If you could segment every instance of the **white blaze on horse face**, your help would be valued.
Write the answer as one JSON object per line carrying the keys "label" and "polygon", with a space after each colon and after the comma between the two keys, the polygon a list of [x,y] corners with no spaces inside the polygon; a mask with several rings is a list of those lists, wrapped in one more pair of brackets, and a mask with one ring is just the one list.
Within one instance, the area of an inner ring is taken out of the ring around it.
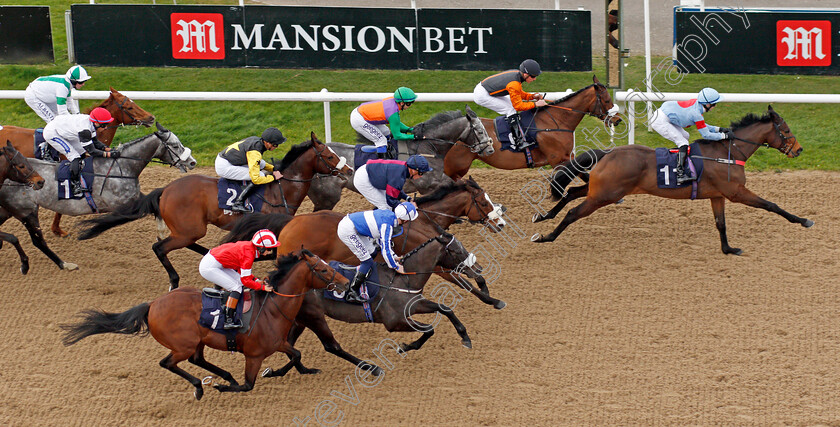
{"label": "white blaze on horse face", "polygon": [[183,161],[188,161],[191,157],[191,149],[187,147],[186,146],[184,150],[179,157],[180,160]]}
{"label": "white blaze on horse face", "polygon": [[614,104],[607,112],[607,117],[611,117],[619,113],[619,105]]}
{"label": "white blaze on horse face", "polygon": [[475,255],[473,253],[469,253],[467,257],[463,262],[463,263],[466,267],[471,268],[475,265],[477,259]]}
{"label": "white blaze on horse face", "polygon": [[494,210],[488,213],[488,220],[495,221],[495,225],[499,227],[503,227],[506,225],[506,221],[502,218],[503,210],[502,205],[497,205],[492,202],[488,194],[485,192],[485,197],[488,202],[493,206],[494,206]]}
{"label": "white blaze on horse face", "polygon": [[337,169],[343,169],[346,165],[347,163],[345,158],[343,157],[339,157],[340,159],[339,163],[336,166]]}

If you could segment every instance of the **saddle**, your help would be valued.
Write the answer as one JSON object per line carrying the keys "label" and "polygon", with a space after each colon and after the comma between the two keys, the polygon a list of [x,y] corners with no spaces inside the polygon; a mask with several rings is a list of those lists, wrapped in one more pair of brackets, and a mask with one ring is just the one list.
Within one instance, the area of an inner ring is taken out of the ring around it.
{"label": "saddle", "polygon": [[[369,301],[373,299],[378,293],[380,289],[379,282],[378,268],[373,268],[370,273],[365,283],[361,287],[360,292],[361,296],[365,297]],[[352,283],[356,273],[357,266],[349,265],[336,261],[330,261],[328,264],[340,274],[346,278]],[[346,292],[330,291],[324,289],[324,296],[325,298],[350,304],[359,305],[362,303],[350,303],[345,300]]]}
{"label": "saddle", "polygon": [[678,150],[660,147],[655,150],[657,177],[657,184],[659,188],[680,188],[690,186],[696,186],[702,175],[703,169],[703,160],[699,143],[696,142],[689,145],[688,155],[686,159],[685,171],[687,175],[696,177],[695,181],[686,182],[681,185],[677,185],[676,178],[676,171],[678,155]]}
{"label": "saddle", "polygon": [[[535,125],[535,109],[520,112],[520,123],[524,132],[523,136],[526,142],[531,142],[535,144],[527,147],[531,149],[536,148],[537,129]],[[497,138],[501,144],[501,149],[516,152],[522,152],[525,150],[514,150],[511,144],[510,134],[511,132],[510,126],[503,115],[494,119],[494,123],[496,131]]]}
{"label": "saddle", "polygon": [[[237,197],[247,183],[247,181],[229,180],[225,178],[219,178],[218,185],[218,207],[223,210],[231,210],[231,204]],[[251,207],[253,212],[260,212],[264,201],[265,185],[260,185],[249,195],[244,204]]]}
{"label": "saddle", "polygon": [[223,330],[225,319],[223,308],[226,301],[230,294],[227,290],[211,288],[207,287],[202,289],[202,309],[199,321],[199,325],[218,332],[235,334],[248,332],[252,313],[251,308],[253,303],[251,290],[246,290],[242,293],[242,297],[236,311],[235,319],[241,319],[243,326],[235,330]]}

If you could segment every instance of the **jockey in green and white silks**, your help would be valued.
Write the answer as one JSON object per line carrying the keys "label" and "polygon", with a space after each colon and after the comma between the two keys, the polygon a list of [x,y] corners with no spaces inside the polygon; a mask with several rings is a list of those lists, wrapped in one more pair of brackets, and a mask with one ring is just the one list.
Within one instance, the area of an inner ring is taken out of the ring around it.
{"label": "jockey in green and white silks", "polygon": [[65,75],[53,75],[39,77],[30,83],[25,91],[24,100],[33,111],[47,123],[51,122],[57,115],[76,114],[80,112],[77,102],[72,97],[71,89],[80,89],[91,77],[82,66],[76,65],[68,70]]}

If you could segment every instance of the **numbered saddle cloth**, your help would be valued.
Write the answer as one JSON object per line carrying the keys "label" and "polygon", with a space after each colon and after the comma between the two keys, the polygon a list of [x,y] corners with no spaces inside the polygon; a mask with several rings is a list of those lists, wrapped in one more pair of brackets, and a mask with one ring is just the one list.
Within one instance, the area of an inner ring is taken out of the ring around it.
{"label": "numbered saddle cloth", "polygon": [[[226,210],[230,210],[233,202],[239,195],[248,181],[241,181],[229,180],[225,178],[219,178],[218,185],[218,205],[220,209]],[[260,212],[264,201],[265,185],[259,185],[255,191],[250,195],[245,202],[245,206],[251,206],[253,212]]]}
{"label": "numbered saddle cloth", "polygon": [[[56,172],[56,178],[58,190],[58,199],[80,199],[85,197],[84,195],[76,197],[72,194],[70,183],[70,161],[64,160],[59,163]],[[92,188],[94,178],[93,163],[90,158],[81,162],[81,185],[89,192]]]}
{"label": "numbered saddle cloth", "polygon": [[[681,185],[677,185],[676,175],[676,171],[678,156],[678,150],[659,147],[655,150],[657,174],[657,184],[659,188],[680,188],[690,186],[692,181],[685,182]],[[703,159],[698,157],[702,156],[699,143],[693,143],[689,145],[688,158],[684,169],[687,176],[696,176],[698,182],[702,175],[703,169]]]}
{"label": "numbered saddle cloth", "polygon": [[[230,292],[211,288],[204,288],[202,291],[202,309],[199,320],[199,325],[212,330],[220,332],[228,332],[223,329],[225,319],[224,312],[224,307]],[[244,291],[236,310],[235,319],[242,321],[243,327],[237,330],[240,333],[247,332],[250,323],[251,313],[250,309],[252,304],[251,291]],[[247,314],[244,317],[243,312]]]}
{"label": "numbered saddle cloth", "polygon": [[[378,268],[374,267],[371,271],[365,283],[361,286],[360,293],[362,296],[367,295],[367,300],[372,300],[378,293],[380,288],[379,281]],[[346,278],[352,283],[356,273],[357,266],[347,265],[334,260],[327,263],[340,274]],[[324,289],[324,297],[333,300],[345,302],[346,292],[330,291]],[[369,282],[372,285],[368,286]]]}
{"label": "numbered saddle cloth", "polygon": [[[524,139],[528,142],[532,142],[536,143],[537,131],[535,123],[535,109],[520,112],[520,124],[524,132]],[[511,147],[510,131],[510,126],[504,116],[500,116],[494,119],[494,123],[496,131],[497,138],[501,144],[501,149],[518,152]],[[535,148],[535,145],[528,148]]]}

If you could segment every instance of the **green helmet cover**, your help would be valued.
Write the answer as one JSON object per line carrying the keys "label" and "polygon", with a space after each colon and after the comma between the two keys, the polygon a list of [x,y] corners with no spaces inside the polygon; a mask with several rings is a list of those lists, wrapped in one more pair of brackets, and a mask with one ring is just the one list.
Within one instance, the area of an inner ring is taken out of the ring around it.
{"label": "green helmet cover", "polygon": [[394,97],[397,102],[404,102],[409,103],[415,101],[417,97],[413,90],[407,87],[400,87],[394,92]]}

